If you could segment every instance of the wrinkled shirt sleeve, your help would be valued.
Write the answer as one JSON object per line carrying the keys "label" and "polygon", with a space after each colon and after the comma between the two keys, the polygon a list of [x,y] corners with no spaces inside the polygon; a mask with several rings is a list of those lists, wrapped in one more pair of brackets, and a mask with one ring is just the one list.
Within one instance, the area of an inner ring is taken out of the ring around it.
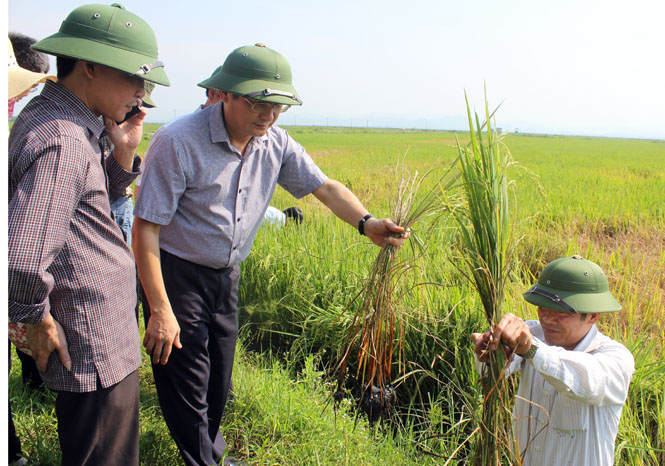
{"label": "wrinkled shirt sleeve", "polygon": [[299,199],[311,193],[321,186],[328,178],[314,162],[303,146],[290,137],[287,132],[283,129],[283,136],[286,137],[286,145],[282,165],[279,173],[278,184],[296,198]]}
{"label": "wrinkled shirt sleeve", "polygon": [[146,156],[141,184],[140,194],[136,200],[134,215],[150,222],[161,225],[169,225],[178,207],[180,199],[187,188],[187,176],[178,154],[179,150],[177,142],[163,131],[157,131],[152,138]]}
{"label": "wrinkled shirt sleeve", "polygon": [[131,172],[124,169],[115,159],[111,154],[106,157],[105,161],[108,180],[109,198],[111,203],[125,195],[126,189],[141,173],[141,159],[136,153],[134,156],[132,170]]}
{"label": "wrinkled shirt sleeve", "polygon": [[629,384],[634,370],[634,360],[631,353],[622,345],[615,343],[599,352],[569,351],[559,347],[550,346],[537,340],[538,350],[533,358],[528,362],[560,393],[568,397],[594,406],[623,405],[627,396]]}
{"label": "wrinkled shirt sleeve", "polygon": [[[41,322],[50,308],[49,295],[54,285],[54,279],[47,269],[60,252],[69,233],[69,225],[82,192],[88,167],[88,160],[79,142],[71,138],[64,137],[46,144],[39,150],[25,157],[26,170],[9,202],[8,217],[8,269],[9,319],[15,322],[34,323]],[[63,162],[63,154],[67,154],[68,163]]]}

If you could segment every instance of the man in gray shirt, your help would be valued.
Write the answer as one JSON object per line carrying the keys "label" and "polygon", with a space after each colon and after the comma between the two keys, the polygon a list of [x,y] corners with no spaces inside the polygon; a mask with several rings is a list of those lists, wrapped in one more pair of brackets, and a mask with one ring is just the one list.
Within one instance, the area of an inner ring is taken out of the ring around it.
{"label": "man in gray shirt", "polygon": [[[134,250],[141,281],[148,303],[144,304],[146,327],[144,346],[152,358],[156,387],[165,419],[186,463],[190,465],[218,464],[226,445],[218,429],[228,394],[237,336],[237,314],[238,264],[246,258],[277,184],[298,198],[312,193],[341,219],[352,225],[378,245],[401,245],[408,234],[399,237],[404,230],[389,219],[374,219],[349,189],[325,176],[302,147],[283,130],[274,125],[280,113],[302,102],[292,85],[290,66],[283,56],[261,44],[237,48],[228,56],[221,69],[200,85],[222,91],[222,102],[173,122],[154,136],[147,153],[140,195],[135,209]],[[226,459],[224,464],[237,464]]]}

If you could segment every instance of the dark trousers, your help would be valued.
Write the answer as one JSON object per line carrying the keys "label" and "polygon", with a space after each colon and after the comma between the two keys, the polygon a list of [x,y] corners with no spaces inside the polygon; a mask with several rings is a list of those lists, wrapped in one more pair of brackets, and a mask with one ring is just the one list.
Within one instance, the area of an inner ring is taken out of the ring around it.
{"label": "dark trousers", "polygon": [[8,420],[8,450],[9,464],[17,460],[21,457],[22,453],[22,449],[20,440],[16,433],[15,426],[13,422],[11,407],[11,401],[9,401]]}
{"label": "dark trousers", "polygon": [[119,383],[105,389],[100,387],[96,391],[83,393],[65,392],[58,392],[56,403],[56,411],[63,466],[116,466],[120,465],[139,466],[139,380],[138,371],[134,371]]}
{"label": "dark trousers", "polygon": [[23,384],[34,390],[45,387],[38,370],[35,359],[18,349],[16,349],[17,356],[21,362],[21,371]]}
{"label": "dark trousers", "polygon": [[[219,428],[229,392],[238,331],[237,304],[239,268],[235,266],[224,269],[213,269],[184,260],[161,250],[161,267],[168,298],[181,330],[180,337],[182,349],[173,348],[167,365],[152,365],[159,402],[167,425],[187,466],[206,466],[219,463],[226,445]],[[145,323],[149,322],[150,314],[149,303],[144,299],[143,303]]]}

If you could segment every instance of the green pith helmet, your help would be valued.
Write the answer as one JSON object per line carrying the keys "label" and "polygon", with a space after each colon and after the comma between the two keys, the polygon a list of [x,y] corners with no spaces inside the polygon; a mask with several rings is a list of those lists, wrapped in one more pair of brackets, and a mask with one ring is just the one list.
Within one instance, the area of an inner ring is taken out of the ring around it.
{"label": "green pith helmet", "polygon": [[145,90],[145,94],[142,100],[143,107],[152,108],[157,107],[153,100],[152,102],[151,93],[155,89],[156,85],[151,82],[145,81],[144,86]]}
{"label": "green pith helmet", "polygon": [[207,79],[198,84],[202,88],[221,90],[268,102],[290,105],[301,105],[302,101],[292,84],[292,76],[290,67],[286,59],[279,53],[260,43],[253,46],[244,46],[236,49],[229,54],[221,68],[219,68]]}
{"label": "green pith helmet", "polygon": [[210,76],[210,77],[199,83],[197,85],[205,89],[217,89],[209,86],[211,85],[207,84],[212,80],[214,81],[214,79],[213,79],[217,73],[221,72],[223,66],[219,66],[214,70]]}
{"label": "green pith helmet", "polygon": [[156,37],[148,24],[138,16],[125,10],[125,6],[115,3],[111,5],[90,4],[79,7],[72,11],[62,23],[58,32],[32,45],[32,49],[56,56],[72,58],[102,65],[136,75],[148,81],[167,86],[170,84],[165,72],[163,63],[158,60],[158,50]]}
{"label": "green pith helmet", "polygon": [[621,306],[611,294],[606,276],[598,265],[579,256],[575,256],[557,259],[549,263],[543,270],[536,284],[523,295],[526,301],[537,306],[558,311],[584,314],[613,312],[621,310]]}

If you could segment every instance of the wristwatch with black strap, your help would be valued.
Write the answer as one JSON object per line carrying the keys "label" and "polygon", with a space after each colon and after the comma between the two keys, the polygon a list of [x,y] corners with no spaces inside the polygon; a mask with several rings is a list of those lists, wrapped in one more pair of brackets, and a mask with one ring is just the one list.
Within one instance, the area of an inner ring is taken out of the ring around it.
{"label": "wristwatch with black strap", "polygon": [[365,222],[369,219],[374,217],[370,214],[367,214],[359,221],[358,226],[358,230],[360,235],[365,235],[364,228]]}

